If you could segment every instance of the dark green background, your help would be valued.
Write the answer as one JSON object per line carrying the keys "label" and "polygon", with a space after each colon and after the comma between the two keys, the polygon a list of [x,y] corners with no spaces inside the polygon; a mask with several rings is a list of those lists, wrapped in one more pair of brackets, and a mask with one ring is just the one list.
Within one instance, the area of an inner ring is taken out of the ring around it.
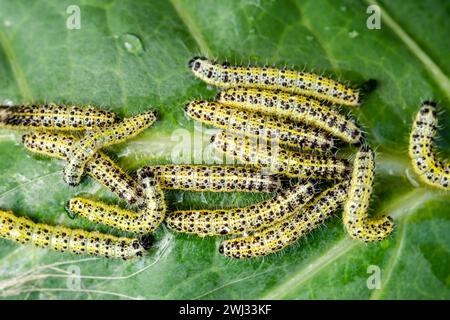
{"label": "dark green background", "polygon": [[[133,170],[144,164],[170,162],[171,152],[180,142],[172,133],[194,133],[193,123],[185,118],[181,108],[189,99],[212,97],[216,94],[191,75],[186,65],[191,56],[204,55],[229,62],[293,66],[331,75],[335,78],[359,84],[369,79],[377,79],[379,84],[360,109],[350,111],[366,131],[370,142],[377,152],[376,194],[372,201],[373,214],[385,213],[394,216],[397,228],[393,236],[383,242],[369,245],[350,240],[344,232],[339,215],[291,248],[267,258],[249,261],[233,261],[220,256],[216,250],[220,239],[205,239],[175,234],[163,227],[158,231],[156,245],[144,259],[126,262],[73,256],[0,241],[0,297],[21,299],[32,298],[146,298],[227,299],[290,298],[294,299],[335,298],[357,299],[450,298],[450,199],[449,194],[413,184],[406,175],[416,180],[408,163],[407,144],[410,124],[422,100],[430,98],[441,103],[439,147],[443,156],[450,156],[450,62],[449,58],[450,5],[449,1],[382,1],[382,30],[369,30],[366,26],[368,2],[362,1],[155,1],[56,1],[0,0],[0,102],[24,103],[49,101],[104,106],[127,116],[153,107],[161,112],[161,121],[134,140],[111,149],[110,153],[128,170]],[[78,219],[70,220],[63,211],[64,204],[72,195],[88,192],[99,198],[115,201],[115,197],[88,178],[79,188],[71,189],[62,182],[62,162],[31,155],[20,144],[21,133],[2,129],[0,133],[0,207],[31,217],[38,221],[117,232]],[[234,206],[261,200],[263,195],[219,195],[173,192],[168,195],[169,207],[174,208]],[[81,30],[66,30],[67,6],[74,4],[81,8]],[[369,265],[379,265],[382,277],[382,290],[369,290],[366,285]],[[80,288],[67,285],[67,271],[79,267],[82,277]],[[123,45],[128,40],[134,48],[129,52]]]}

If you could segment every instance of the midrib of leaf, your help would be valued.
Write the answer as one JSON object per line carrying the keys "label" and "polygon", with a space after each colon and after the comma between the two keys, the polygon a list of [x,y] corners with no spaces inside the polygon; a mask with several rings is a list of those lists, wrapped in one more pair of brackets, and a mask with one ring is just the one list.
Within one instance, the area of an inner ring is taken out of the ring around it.
{"label": "midrib of leaf", "polygon": [[392,30],[400,39],[413,54],[422,62],[425,67],[425,69],[429,72],[443,92],[447,97],[450,101],[450,80],[442,71],[439,67],[425,52],[403,29],[387,12],[376,0],[366,0],[367,4],[379,6],[381,14],[381,18]]}
{"label": "midrib of leaf", "polygon": [[0,29],[0,46],[2,47],[5,54],[8,60],[10,65],[21,95],[24,100],[23,102],[33,102],[33,96],[29,87],[25,76],[21,68],[16,59],[13,49],[9,40],[5,33]]}
{"label": "midrib of leaf", "polygon": [[358,242],[348,238],[345,238],[337,243],[329,250],[314,260],[305,267],[295,272],[289,279],[272,290],[260,299],[266,300],[281,299],[288,295],[308,280],[312,278],[327,266],[357,246]]}
{"label": "midrib of leaf", "polygon": [[212,52],[205,40],[198,26],[192,18],[187,12],[179,0],[170,0],[170,2],[174,8],[176,13],[187,28],[189,32],[197,44],[202,53],[208,56],[212,55]]}
{"label": "midrib of leaf", "polygon": [[[287,280],[273,288],[268,293],[261,297],[261,299],[282,299],[294,292],[298,287],[318,274],[327,266],[338,259],[345,254],[363,244],[360,242],[349,238],[345,238],[337,243],[330,249],[313,260],[305,266],[293,273]],[[383,211],[395,218],[397,224],[405,223],[405,219],[399,219],[410,214],[416,208],[433,198],[439,195],[435,192],[424,189],[416,189],[403,196],[386,207]],[[397,256],[393,256],[389,264],[391,267],[395,264]],[[401,226],[397,228],[403,228]]]}
{"label": "midrib of leaf", "polygon": [[381,281],[381,289],[374,290],[372,295],[370,297],[371,300],[377,300],[381,298],[385,288],[391,277],[394,268],[402,251],[406,232],[405,233],[406,227],[406,223],[402,223],[398,228],[398,234],[396,243],[392,254],[383,271],[384,276]]}

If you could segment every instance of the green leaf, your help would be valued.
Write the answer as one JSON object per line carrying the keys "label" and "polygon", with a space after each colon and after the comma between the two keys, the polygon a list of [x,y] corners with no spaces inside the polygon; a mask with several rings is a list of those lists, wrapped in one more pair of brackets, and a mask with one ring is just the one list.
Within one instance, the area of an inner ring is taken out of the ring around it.
{"label": "green leaf", "polygon": [[[373,214],[390,214],[395,218],[396,230],[393,236],[383,242],[367,245],[350,239],[344,232],[339,214],[325,225],[283,252],[265,258],[248,261],[229,260],[216,252],[220,239],[205,239],[173,233],[162,226],[158,231],[156,245],[145,258],[128,262],[67,255],[0,240],[0,297],[21,299],[52,298],[83,299],[91,298],[250,299],[337,299],[450,299],[450,195],[418,184],[409,164],[407,146],[409,128],[422,100],[429,98],[439,101],[442,108],[439,146],[443,156],[450,157],[450,106],[448,33],[450,29],[450,3],[442,1],[381,1],[381,29],[368,30],[366,7],[376,2],[351,0],[297,1],[143,1],[45,1],[7,0],[0,2],[0,103],[15,103],[52,101],[99,105],[129,116],[152,107],[160,111],[161,120],[139,137],[109,151],[123,167],[132,170],[149,163],[169,163],[174,148],[188,142],[179,138],[187,134],[193,146],[206,139],[184,115],[182,107],[187,101],[201,97],[210,98],[216,94],[191,75],[186,62],[193,56],[204,55],[231,62],[293,66],[327,74],[355,85],[376,78],[378,85],[359,110],[346,109],[366,131],[370,143],[378,151],[376,193],[371,204]],[[0,206],[41,222],[118,232],[80,219],[70,220],[62,209],[70,197],[83,192],[92,193],[96,198],[113,200],[114,196],[89,179],[77,188],[69,188],[62,182],[62,162],[32,155],[21,146],[21,133],[2,129],[0,133]],[[220,195],[171,192],[167,196],[170,208],[235,206],[262,200],[265,196],[236,194]],[[74,3],[81,8],[81,29],[68,30],[66,8]],[[367,285],[369,266],[377,266],[381,272],[381,289],[370,290]],[[211,161],[207,152],[202,160],[200,148],[188,162]],[[81,272],[81,284],[69,275],[75,270]]]}

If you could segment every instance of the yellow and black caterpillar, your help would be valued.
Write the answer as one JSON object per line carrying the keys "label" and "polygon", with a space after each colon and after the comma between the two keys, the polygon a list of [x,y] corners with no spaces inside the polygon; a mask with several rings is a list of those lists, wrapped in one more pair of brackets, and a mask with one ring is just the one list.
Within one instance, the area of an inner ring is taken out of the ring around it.
{"label": "yellow and black caterpillar", "polygon": [[102,110],[89,106],[84,107],[61,105],[51,103],[43,105],[5,106],[0,106],[0,127],[16,129],[39,129],[55,131],[57,130],[66,131],[71,131],[92,130],[110,126],[120,120],[117,114],[109,111]]}
{"label": "yellow and black caterpillar", "polygon": [[79,229],[73,229],[61,226],[52,226],[40,223],[36,223],[25,217],[19,217],[8,211],[0,210],[0,237],[12,241],[23,244],[29,243],[37,247],[46,248],[62,252],[67,252],[75,254],[87,254],[112,258],[130,259],[136,257],[143,256],[151,245],[151,237],[144,237],[140,239],[135,238],[119,237],[98,232]]}

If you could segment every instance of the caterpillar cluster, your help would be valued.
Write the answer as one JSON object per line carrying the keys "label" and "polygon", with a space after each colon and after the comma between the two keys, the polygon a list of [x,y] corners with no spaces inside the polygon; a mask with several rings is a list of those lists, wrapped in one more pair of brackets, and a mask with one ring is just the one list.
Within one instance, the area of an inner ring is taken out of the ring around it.
{"label": "caterpillar cluster", "polygon": [[261,170],[250,167],[234,166],[224,166],[184,165],[172,165],[161,165],[145,166],[138,170],[138,174],[145,174],[152,173],[160,185],[164,189],[174,189],[192,191],[227,192],[272,192],[281,188],[281,182],[278,176],[266,174]]}
{"label": "caterpillar cluster", "polygon": [[[240,162],[240,166],[170,165],[143,166],[133,175],[129,175],[101,150],[105,147],[122,142],[140,133],[156,121],[156,113],[148,112],[122,120],[114,113],[87,107],[49,105],[33,106],[0,107],[0,127],[33,130],[23,136],[23,145],[32,152],[65,160],[64,179],[69,185],[77,185],[86,173],[136,208],[130,209],[84,197],[75,197],[69,200],[67,207],[69,214],[136,235],[136,237],[118,237],[103,233],[37,223],[0,209],[0,237],[20,243],[27,243],[64,252],[128,259],[143,255],[151,246],[149,235],[164,221],[171,230],[201,236],[235,236],[221,241],[219,252],[228,257],[239,259],[265,256],[282,250],[321,225],[343,205],[343,225],[350,237],[365,242],[381,241],[393,232],[394,224],[389,215],[371,218],[368,213],[375,175],[375,154],[365,141],[359,125],[328,104],[360,106],[359,91],[322,76],[291,70],[261,67],[242,67],[215,63],[204,58],[193,58],[188,64],[194,74],[207,83],[223,89],[218,95],[216,101],[192,101],[185,106],[185,112],[190,118],[223,130],[211,137],[212,148]],[[409,150],[413,167],[424,182],[432,186],[448,190],[450,165],[437,157],[432,149],[437,125],[436,104],[424,101],[412,127]],[[268,200],[243,207],[208,210],[203,209],[175,211],[168,214],[163,189],[222,192],[275,192]],[[341,142],[359,147],[353,163],[331,154]],[[297,179],[289,188],[281,181],[285,179]],[[70,131],[84,132],[76,137]]]}
{"label": "caterpillar cluster", "polygon": [[[68,209],[73,217],[77,215],[86,219],[112,227],[122,231],[139,234],[140,238],[118,237],[102,233],[36,223],[24,217],[16,217],[13,213],[0,210],[0,237],[22,243],[29,243],[41,247],[46,247],[59,251],[81,254],[89,254],[107,257],[127,259],[143,255],[151,245],[148,234],[156,229],[164,219],[166,208],[163,192],[156,180],[150,174],[133,179],[100,150],[109,145],[122,142],[136,135],[152,124],[156,119],[155,112],[147,112],[121,121],[114,113],[88,107],[84,108],[72,107],[51,105],[42,106],[0,107],[0,126],[18,129],[30,129],[34,132],[25,134],[22,138],[23,145],[32,152],[65,160],[70,171],[74,167],[80,169],[79,178],[83,175],[84,171],[120,197],[126,200],[129,204],[138,206],[136,212],[90,199],[79,197],[69,200]],[[73,131],[85,131],[84,135],[80,137],[72,134]],[[82,165],[77,165],[75,160],[82,160]],[[68,133],[58,133],[57,129]]]}
{"label": "caterpillar cluster", "polygon": [[91,106],[86,107],[59,105],[51,103],[43,105],[5,106],[0,106],[0,127],[16,129],[36,129],[55,131],[72,131],[93,130],[110,126],[119,121],[118,115],[112,112],[98,109]]}
{"label": "caterpillar cluster", "polygon": [[[205,82],[223,89],[217,96],[216,101],[193,100],[185,106],[185,112],[190,118],[223,130],[211,137],[211,146],[229,158],[233,158],[246,167],[253,167],[290,178],[300,179],[300,183],[290,188],[278,190],[273,198],[247,207],[216,210],[188,210],[172,212],[165,220],[169,228],[181,232],[205,236],[242,235],[225,241],[220,245],[219,252],[232,258],[249,258],[266,255],[281,250],[322,223],[345,202],[346,210],[344,214],[345,226],[351,237],[366,241],[380,240],[392,232],[392,221],[386,217],[388,223],[382,219],[369,219],[364,201],[368,202],[370,198],[370,189],[360,191],[359,184],[368,183],[356,170],[362,167],[358,154],[353,166],[348,160],[335,157],[329,152],[337,147],[335,139],[358,146],[365,145],[361,129],[352,121],[321,101],[356,107],[360,102],[358,91],[321,76],[290,70],[260,67],[243,67],[217,64],[204,58],[193,58],[188,64],[194,74]],[[328,181],[334,184],[319,195],[315,195],[312,186],[315,181]],[[349,227],[352,215],[347,208],[354,201],[361,201],[357,214],[359,222]],[[302,201],[292,201],[301,195]]]}
{"label": "caterpillar cluster", "polygon": [[424,183],[431,186],[445,190],[450,190],[450,163],[439,159],[433,149],[438,121],[437,116],[436,103],[425,100],[417,114],[412,126],[409,143],[409,155],[411,159],[413,169]]}

